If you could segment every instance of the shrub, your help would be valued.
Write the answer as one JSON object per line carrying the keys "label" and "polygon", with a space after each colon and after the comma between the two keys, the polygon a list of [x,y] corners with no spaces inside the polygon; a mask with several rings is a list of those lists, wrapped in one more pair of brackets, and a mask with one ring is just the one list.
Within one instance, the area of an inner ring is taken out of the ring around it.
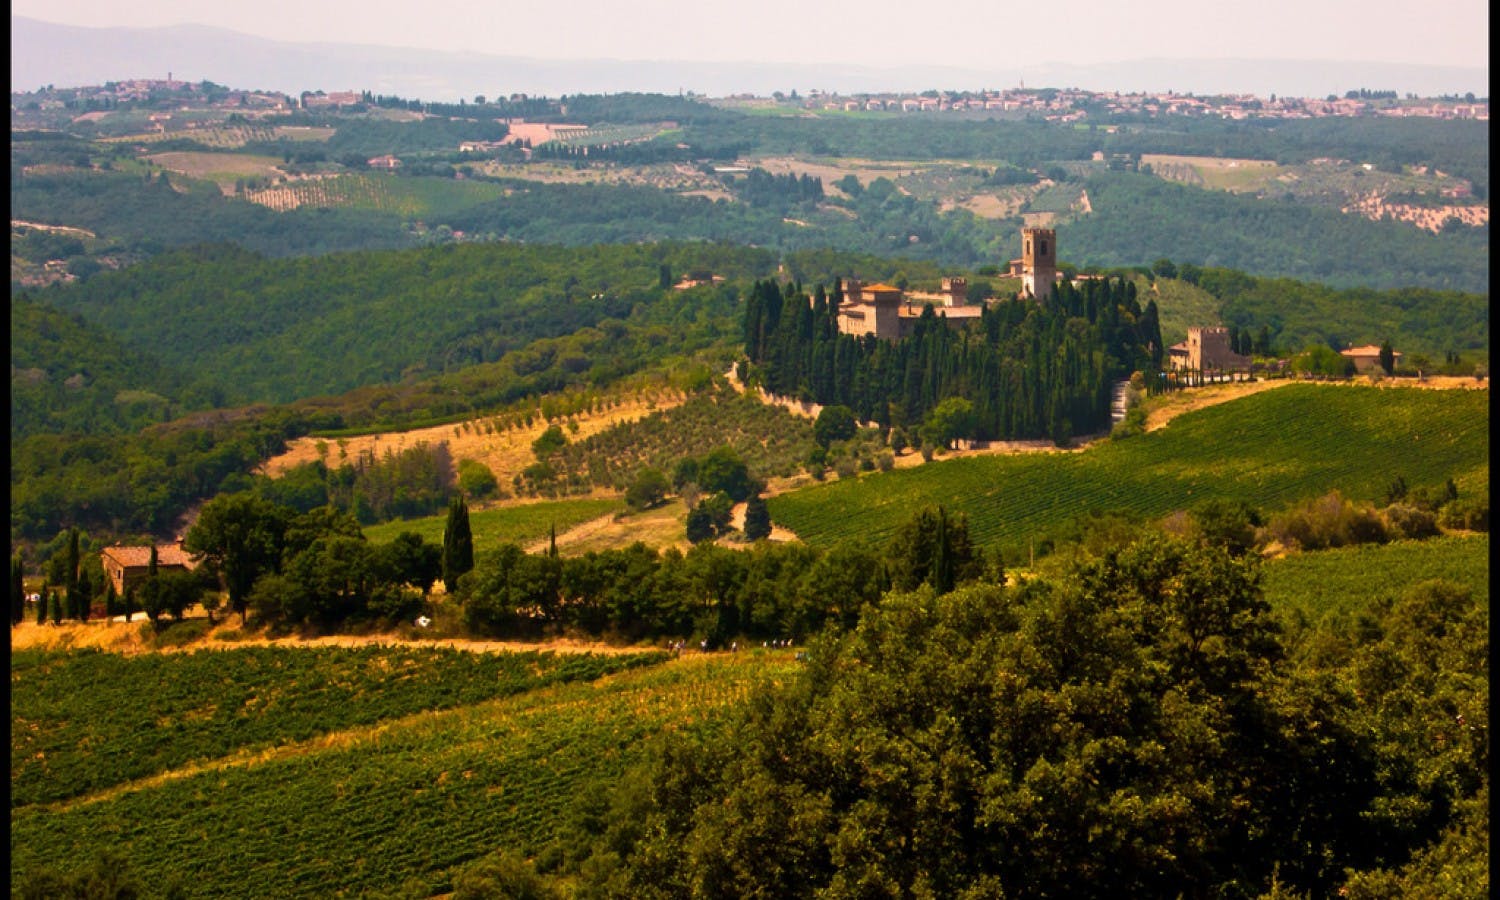
{"label": "shrub", "polygon": [[1132,407],[1127,410],[1123,419],[1114,425],[1110,437],[1117,440],[1141,434],[1145,432],[1146,417],[1144,409],[1140,407]]}
{"label": "shrub", "polygon": [[1445,505],[1440,515],[1440,522],[1444,528],[1484,532],[1488,532],[1489,503],[1488,496],[1482,493],[1451,501]]}
{"label": "shrub", "polygon": [[1390,530],[1401,537],[1409,539],[1420,539],[1439,535],[1436,517],[1432,512],[1419,506],[1403,504],[1392,504],[1383,511],[1385,521]]}
{"label": "shrub", "polygon": [[458,486],[470,500],[481,500],[498,494],[498,482],[493,472],[485,465],[474,460],[465,459],[458,462]]}
{"label": "shrub", "polygon": [[667,496],[670,486],[666,475],[658,469],[647,467],[640,471],[625,494],[626,505],[635,510],[645,510],[660,504]]}
{"label": "shrub", "polygon": [[1312,550],[1366,543],[1384,543],[1388,538],[1386,527],[1380,516],[1370,507],[1357,507],[1342,496],[1341,492],[1333,491],[1326,495],[1291,509],[1274,518],[1269,527],[1272,534],[1286,546]]}

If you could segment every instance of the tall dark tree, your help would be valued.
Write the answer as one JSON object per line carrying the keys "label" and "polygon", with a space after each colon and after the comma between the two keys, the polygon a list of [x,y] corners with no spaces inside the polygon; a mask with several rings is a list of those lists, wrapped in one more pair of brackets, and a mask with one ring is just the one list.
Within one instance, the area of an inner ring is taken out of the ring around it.
{"label": "tall dark tree", "polygon": [[886,556],[891,586],[901,590],[912,590],[927,583],[940,593],[947,592],[959,583],[977,577],[983,567],[980,552],[970,540],[966,516],[950,517],[943,506],[924,508],[902,525],[886,547]]}
{"label": "tall dark tree", "polygon": [[81,619],[85,617],[79,613],[79,602],[78,579],[80,568],[80,536],[77,528],[69,528],[68,541],[65,559],[64,586],[68,608],[67,612],[71,617]]}
{"label": "tall dark tree", "polygon": [[474,568],[474,555],[472,535],[467,506],[462,497],[455,497],[450,503],[443,541],[442,558],[442,578],[447,591],[453,594],[457,589],[458,578]]}
{"label": "tall dark tree", "polygon": [[713,518],[707,506],[705,501],[700,501],[688,514],[686,520],[686,539],[695,545],[711,539],[714,535]]}
{"label": "tall dark tree", "polygon": [[25,604],[24,575],[24,566],[22,556],[18,553],[12,556],[11,569],[11,620],[13,625],[19,625],[24,618]]}
{"label": "tall dark tree", "polygon": [[769,537],[772,531],[772,523],[766,502],[762,496],[756,494],[747,500],[743,528],[746,538],[752,541],[757,541]]}
{"label": "tall dark tree", "polygon": [[92,582],[87,569],[81,569],[78,577],[76,586],[79,598],[77,607],[79,619],[85,621],[90,617],[94,592]]}
{"label": "tall dark tree", "polygon": [[1389,338],[1381,343],[1379,350],[1379,363],[1381,367],[1388,376],[1394,373],[1394,351]]}

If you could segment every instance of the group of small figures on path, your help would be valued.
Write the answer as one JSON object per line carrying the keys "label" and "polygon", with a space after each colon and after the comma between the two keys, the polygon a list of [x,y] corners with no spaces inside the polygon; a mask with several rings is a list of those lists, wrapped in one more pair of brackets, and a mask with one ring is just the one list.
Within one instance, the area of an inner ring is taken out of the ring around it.
{"label": "group of small figures on path", "polygon": [[[794,644],[792,639],[788,638],[771,641],[762,641],[762,649],[779,649],[792,648]],[[683,639],[668,643],[668,649],[676,656],[680,656],[685,648],[686,643]],[[702,639],[699,644],[700,652],[710,652],[708,639]],[[732,641],[728,649],[732,653],[738,651],[738,641]]]}

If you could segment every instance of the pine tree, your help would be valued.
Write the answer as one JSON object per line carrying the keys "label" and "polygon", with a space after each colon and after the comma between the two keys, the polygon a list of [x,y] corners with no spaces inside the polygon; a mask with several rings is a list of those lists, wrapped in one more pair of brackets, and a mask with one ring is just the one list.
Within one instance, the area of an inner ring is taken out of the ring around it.
{"label": "pine tree", "polygon": [[444,533],[442,561],[442,576],[447,592],[455,593],[459,577],[474,568],[472,536],[467,507],[462,497],[456,497],[450,503],[447,521]]}

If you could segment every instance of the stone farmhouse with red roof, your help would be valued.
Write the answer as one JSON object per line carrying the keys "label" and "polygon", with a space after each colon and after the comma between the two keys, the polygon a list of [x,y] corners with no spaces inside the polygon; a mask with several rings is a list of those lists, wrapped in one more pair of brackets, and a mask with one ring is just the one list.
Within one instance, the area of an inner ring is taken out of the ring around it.
{"label": "stone farmhouse with red roof", "polygon": [[[106,575],[113,585],[116,594],[123,596],[127,588],[138,584],[146,578],[149,570],[151,546],[117,546],[108,547],[101,551],[101,561]],[[171,571],[191,571],[197,568],[198,561],[186,552],[179,543],[157,545],[157,566],[159,575]]]}

